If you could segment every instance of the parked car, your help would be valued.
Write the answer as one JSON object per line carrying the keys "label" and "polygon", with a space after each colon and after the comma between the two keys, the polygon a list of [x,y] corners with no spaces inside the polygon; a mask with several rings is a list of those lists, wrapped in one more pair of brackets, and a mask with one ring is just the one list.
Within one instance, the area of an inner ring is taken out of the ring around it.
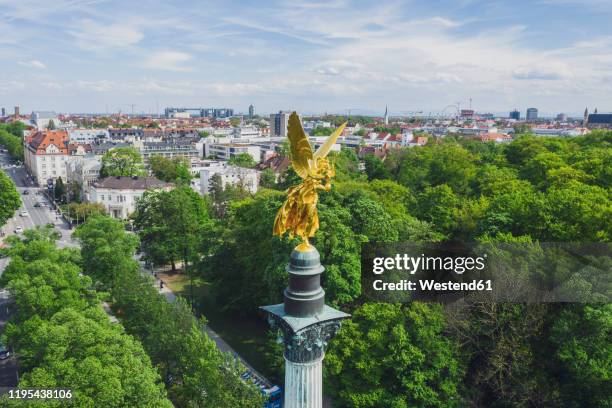
{"label": "parked car", "polygon": [[19,226],[15,228],[14,231],[17,235],[18,234],[23,232],[23,227]]}
{"label": "parked car", "polygon": [[10,358],[10,352],[8,349],[4,344],[0,343],[0,360],[3,360],[8,358],[9,356]]}
{"label": "parked car", "polygon": [[25,195],[29,195],[30,194],[29,190],[24,190],[22,194]]}
{"label": "parked car", "polygon": [[21,211],[20,214],[21,217],[26,217],[28,216],[28,212],[24,210],[25,211]]}

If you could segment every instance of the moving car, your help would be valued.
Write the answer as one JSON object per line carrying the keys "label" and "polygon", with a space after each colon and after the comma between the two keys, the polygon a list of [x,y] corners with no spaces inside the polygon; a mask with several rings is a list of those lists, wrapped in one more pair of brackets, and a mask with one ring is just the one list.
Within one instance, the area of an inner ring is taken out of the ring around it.
{"label": "moving car", "polygon": [[25,195],[29,195],[30,194],[29,190],[24,190],[22,194]]}
{"label": "moving car", "polygon": [[35,209],[36,208],[40,208],[42,206],[41,203],[38,202],[34,204]]}
{"label": "moving car", "polygon": [[24,210],[25,211],[21,211],[20,214],[21,217],[26,217],[28,216],[28,212]]}
{"label": "moving car", "polygon": [[22,233],[23,231],[23,227],[19,226],[15,228],[14,232],[17,234]]}

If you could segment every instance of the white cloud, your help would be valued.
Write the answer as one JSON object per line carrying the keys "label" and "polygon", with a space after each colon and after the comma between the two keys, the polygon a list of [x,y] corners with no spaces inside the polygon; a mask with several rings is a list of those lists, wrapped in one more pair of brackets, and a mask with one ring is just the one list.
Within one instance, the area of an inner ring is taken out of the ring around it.
{"label": "white cloud", "polygon": [[167,51],[162,51],[154,52],[147,56],[141,65],[146,68],[151,69],[173,71],[184,72],[191,71],[193,68],[184,64],[192,59],[192,55],[182,52],[165,50]]}
{"label": "white cloud", "polygon": [[74,28],[68,32],[74,37],[76,45],[83,49],[92,51],[101,50],[106,50],[113,51],[117,49],[129,47],[138,44],[144,37],[143,33],[136,24],[132,24],[128,22],[105,24],[100,24],[90,19],[86,19],[78,22]]}
{"label": "white cloud", "polygon": [[19,65],[21,65],[25,67],[41,69],[46,69],[46,65],[40,61],[35,59],[27,61],[18,61]]}

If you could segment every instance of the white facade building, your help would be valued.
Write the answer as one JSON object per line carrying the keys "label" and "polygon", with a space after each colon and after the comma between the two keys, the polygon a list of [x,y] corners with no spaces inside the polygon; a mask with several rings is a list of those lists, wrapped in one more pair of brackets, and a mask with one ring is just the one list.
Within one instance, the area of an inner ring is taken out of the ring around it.
{"label": "white facade building", "polygon": [[66,173],[67,183],[75,182],[80,187],[81,200],[85,201],[90,201],[89,192],[91,185],[99,179],[101,167],[101,157],[91,154],[76,158],[66,163]]}
{"label": "white facade building", "polygon": [[252,193],[257,192],[259,184],[259,173],[257,170],[228,165],[223,162],[210,163],[212,164],[208,167],[200,170],[200,191],[202,195],[208,194],[210,190],[211,179],[214,175],[218,174],[221,178],[223,185],[240,185]]}
{"label": "white facade building", "polygon": [[66,131],[40,131],[27,136],[24,140],[24,161],[28,173],[34,177],[40,186],[46,186],[49,180],[55,180],[59,177],[66,181],[66,164],[71,158],[68,147],[68,137]]}
{"label": "white facade building", "polygon": [[54,124],[57,128],[59,124],[59,120],[56,113],[51,111],[33,111],[30,120],[32,124],[39,130],[44,130],[48,128],[50,120],[51,122],[52,120]]}
{"label": "white facade building", "polygon": [[108,130],[104,129],[90,129],[76,128],[68,130],[68,134],[70,142],[78,143],[89,144],[103,141],[109,139],[109,134]]}
{"label": "white facade building", "polygon": [[254,126],[241,126],[233,129],[233,137],[238,139],[242,139],[257,138],[261,137],[261,132],[259,128]]}
{"label": "white facade building", "polygon": [[255,162],[260,162],[261,150],[259,146],[243,143],[229,143],[225,144],[219,143],[212,143],[210,144],[205,144],[205,157],[215,157],[222,160],[228,160],[231,158],[244,153],[251,155]]}
{"label": "white facade building", "polygon": [[167,191],[172,189],[172,184],[161,181],[153,177],[107,177],[92,184],[90,190],[89,201],[95,203],[99,203],[104,206],[108,214],[115,218],[122,219],[126,219],[134,212],[137,200],[142,197],[145,191],[161,189]]}

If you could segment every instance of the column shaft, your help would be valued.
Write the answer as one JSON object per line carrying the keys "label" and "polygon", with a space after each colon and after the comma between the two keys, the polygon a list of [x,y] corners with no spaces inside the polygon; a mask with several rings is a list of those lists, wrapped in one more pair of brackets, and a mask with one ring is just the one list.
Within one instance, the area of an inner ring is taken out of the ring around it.
{"label": "column shaft", "polygon": [[306,363],[299,363],[293,362],[285,358],[285,387],[284,408],[322,408],[322,367],[323,355],[320,358],[314,361]]}

